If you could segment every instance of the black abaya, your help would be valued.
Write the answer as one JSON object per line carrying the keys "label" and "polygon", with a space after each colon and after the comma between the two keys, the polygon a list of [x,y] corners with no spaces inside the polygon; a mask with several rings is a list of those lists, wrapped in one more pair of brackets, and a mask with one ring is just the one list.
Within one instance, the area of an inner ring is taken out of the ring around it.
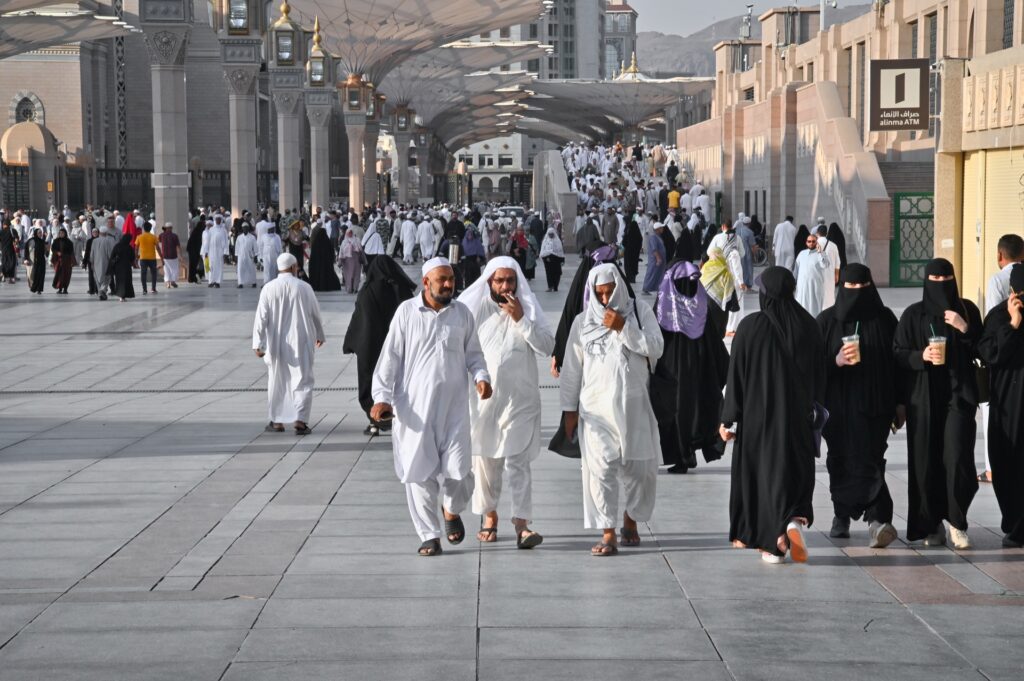
{"label": "black abaya", "polygon": [[624,250],[623,265],[625,277],[626,281],[635,285],[639,269],[639,262],[643,240],[642,234],[634,218],[631,218],[627,223],[623,238],[623,246]]}
{"label": "black abaya", "polygon": [[718,433],[722,403],[722,389],[726,382],[729,363],[729,355],[722,339],[722,331],[708,315],[702,336],[692,339],[685,334],[662,330],[664,341],[664,351],[656,366],[656,372],[675,378],[677,386],[677,415],[675,421],[667,424],[659,422],[659,432],[664,464],[693,468],[697,466],[696,450],[701,449],[707,463],[719,459],[724,453],[725,445]]}
{"label": "black abaya", "polygon": [[794,238],[794,248],[793,252],[797,255],[807,248],[806,244],[807,237],[811,234],[806,225],[800,225]]}
{"label": "black abaya", "polygon": [[[967,530],[967,510],[978,489],[974,459],[978,397],[973,359],[982,328],[980,313],[972,302],[947,295],[946,309],[957,309],[969,326],[965,335],[944,323],[942,311],[923,302],[911,304],[902,315],[895,334],[894,349],[898,365],[908,372],[902,399],[907,407],[908,469],[909,506],[907,520],[907,539],[915,542],[937,532],[943,519],[959,530]],[[933,332],[946,338],[946,364],[938,366],[925,362],[922,355]],[[955,282],[925,281],[925,299],[929,297],[931,285],[951,283],[955,292]]]}
{"label": "black abaya", "polygon": [[201,219],[192,230],[186,243],[186,251],[188,255],[188,282],[197,284],[204,275],[203,259],[201,253],[203,232],[205,227]]}
{"label": "black abaya", "polygon": [[[827,384],[824,404],[831,415],[822,433],[829,448],[826,459],[834,512],[838,518],[858,519],[863,515],[866,522],[892,523],[893,502],[884,478],[887,442],[896,407],[897,369],[893,352],[893,340],[897,324],[896,316],[884,306],[873,283],[867,288],[849,289],[840,284],[836,305],[823,311],[817,321],[823,337]],[[859,334],[861,359],[858,364],[838,367],[835,360],[843,344],[842,337]],[[862,265],[854,265],[843,274],[843,281],[860,282],[871,281],[870,271]]]}
{"label": "black abaya", "polygon": [[135,297],[134,289],[132,281],[132,274],[134,258],[134,252],[131,246],[131,236],[125,233],[112,250],[109,269],[114,279],[112,294],[120,298],[127,299]]}
{"label": "black abaya", "polygon": [[988,448],[992,474],[992,484],[1002,515],[1002,530],[1009,540],[1017,544],[1024,544],[1024,452],[1024,324],[1015,330],[1011,325],[1007,305],[1004,301],[989,312],[984,324],[984,332],[978,347],[979,354],[989,367],[991,397],[988,426]]}
{"label": "black abaya", "polygon": [[341,290],[341,283],[334,268],[334,250],[326,231],[323,227],[317,226],[312,230],[309,261],[307,271],[308,281],[314,291],[336,291]]}
{"label": "black abaya", "polygon": [[417,287],[391,257],[382,256],[373,259],[366,272],[366,279],[356,298],[355,306],[342,348],[344,354],[356,354],[358,397],[360,405],[368,416],[374,402],[371,395],[372,377],[392,319],[399,305],[413,296]]}
{"label": "black abaya", "polygon": [[553,255],[544,256],[543,260],[548,289],[552,291],[557,291],[562,274],[562,264],[566,258],[559,256]]}
{"label": "black abaya", "polygon": [[13,231],[9,226],[0,230],[0,281],[8,279],[12,280],[16,277],[17,259],[17,255],[14,243],[15,239]]}
{"label": "black abaya", "polygon": [[840,269],[844,268],[848,265],[846,250],[846,244],[845,237],[837,223],[833,222],[828,229],[826,237],[830,243],[836,244],[839,253],[840,261]]}
{"label": "black abaya", "polygon": [[46,242],[40,237],[34,236],[27,241],[26,250],[26,258],[30,263],[29,267],[28,284],[31,292],[36,293],[41,293],[45,285],[46,259]]}
{"label": "black abaya", "polygon": [[739,540],[746,546],[779,555],[778,541],[793,518],[805,518],[809,524],[813,522],[812,502],[816,449],[811,418],[815,400],[820,401],[824,392],[823,342],[816,321],[794,300],[795,280],[785,268],[771,267],[762,276],[762,311],[743,318],[734,338],[721,420],[724,424],[738,423],[733,452],[730,503],[730,540]]}
{"label": "black abaya", "polygon": [[699,237],[687,227],[684,227],[679,238],[676,241],[675,253],[669,255],[674,259],[689,262],[695,262],[699,257],[700,251]]}
{"label": "black abaya", "polygon": [[87,268],[88,280],[88,295],[95,295],[98,291],[94,269],[91,259],[91,251],[93,243],[96,237],[90,237],[86,243],[83,259],[83,266]]}

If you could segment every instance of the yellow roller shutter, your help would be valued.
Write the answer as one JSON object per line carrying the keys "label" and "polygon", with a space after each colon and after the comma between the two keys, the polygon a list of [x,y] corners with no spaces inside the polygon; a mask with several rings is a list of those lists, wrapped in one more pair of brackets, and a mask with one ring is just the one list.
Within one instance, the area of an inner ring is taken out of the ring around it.
{"label": "yellow roller shutter", "polygon": [[984,235],[984,262],[983,289],[988,280],[997,270],[997,242],[1002,235],[1010,233],[1024,235],[1024,150],[999,149],[986,151],[986,177]]}
{"label": "yellow roller shutter", "polygon": [[964,153],[963,184],[962,255],[961,285],[963,297],[979,302],[978,287],[981,255],[978,250],[976,236],[978,223],[985,224],[985,205],[981,199],[984,195],[985,165],[984,158],[986,152],[975,151]]}

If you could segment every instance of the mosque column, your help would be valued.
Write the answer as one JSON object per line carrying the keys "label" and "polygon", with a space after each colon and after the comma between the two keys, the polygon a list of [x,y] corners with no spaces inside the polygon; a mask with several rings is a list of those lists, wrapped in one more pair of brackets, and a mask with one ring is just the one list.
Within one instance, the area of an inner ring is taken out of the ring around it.
{"label": "mosque column", "polygon": [[396,159],[398,190],[397,199],[400,204],[407,204],[409,201],[409,174],[408,155],[411,143],[412,133],[406,132],[395,132],[394,135],[396,150]]}
{"label": "mosque column", "polygon": [[361,212],[363,205],[363,177],[362,168],[363,142],[365,134],[366,120],[365,112],[350,113],[346,112],[344,116],[346,134],[348,141],[349,204],[351,209]]}
{"label": "mosque column", "polygon": [[310,92],[306,91],[306,113],[310,128],[311,206],[326,207],[329,201],[330,191],[330,128],[333,100],[332,93],[327,91]]}
{"label": "mosque column", "polygon": [[419,131],[417,134],[417,164],[419,171],[419,197],[421,202],[432,203],[433,185],[431,163],[432,150],[433,142],[432,135],[425,131]]}
{"label": "mosque column", "polygon": [[171,222],[182,241],[187,237],[189,201],[189,182],[186,103],[185,58],[191,31],[192,13],[192,1],[181,0],[177,2],[142,0],[140,13],[151,64],[153,139],[153,172],[151,180],[155,198],[155,211],[157,224]]}
{"label": "mosque column", "polygon": [[301,172],[300,149],[302,142],[300,124],[300,109],[302,102],[302,92],[297,90],[278,90],[273,93],[274,102],[277,116],[279,208],[282,213],[287,210],[295,211],[301,207],[301,189],[299,181]]}
{"label": "mosque column", "polygon": [[377,156],[376,152],[380,129],[379,121],[366,120],[362,145],[363,157],[363,194],[365,202],[371,204],[376,203],[379,197],[377,174]]}
{"label": "mosque column", "polygon": [[[228,97],[231,211],[234,217],[240,216],[243,210],[257,211],[257,144],[256,109],[256,87],[259,64],[225,64],[224,76],[229,86]],[[258,45],[255,49],[258,56]]]}

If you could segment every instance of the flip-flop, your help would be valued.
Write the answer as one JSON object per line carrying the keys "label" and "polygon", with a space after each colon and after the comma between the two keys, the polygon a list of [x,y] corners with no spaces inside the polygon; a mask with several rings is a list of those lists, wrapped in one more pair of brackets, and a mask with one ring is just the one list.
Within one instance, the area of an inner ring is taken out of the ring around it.
{"label": "flip-flop", "polygon": [[296,435],[306,435],[311,433],[312,429],[307,424],[301,427],[295,427],[294,431]]}
{"label": "flip-flop", "polygon": [[[450,544],[455,545],[459,544],[465,539],[465,527],[461,517],[457,517],[451,520],[445,519],[445,529],[447,538]],[[456,539],[452,539],[453,535],[455,535]]]}
{"label": "flip-flop", "polygon": [[517,549],[531,549],[539,545],[543,542],[543,538],[539,533],[529,530],[524,530],[518,534],[517,541]]}
{"label": "flip-flop", "polygon": [[282,425],[278,426],[274,426],[273,422],[269,422],[265,428],[265,432],[284,432],[284,426]]}
{"label": "flip-flop", "polygon": [[641,539],[638,530],[622,527],[620,531],[621,537],[622,537],[620,542],[623,546],[627,546],[631,547],[640,545]]}
{"label": "flip-flop", "polygon": [[422,557],[430,557],[439,555],[443,552],[441,545],[440,540],[435,538],[424,541],[418,549],[418,555]]}
{"label": "flip-flop", "polygon": [[487,534],[488,538],[484,539],[480,539],[478,535],[478,540],[484,543],[492,543],[497,541],[497,527],[484,527],[482,526],[478,532]]}
{"label": "flip-flop", "polygon": [[595,557],[607,557],[617,555],[618,551],[618,547],[610,543],[602,542],[591,548],[591,555]]}

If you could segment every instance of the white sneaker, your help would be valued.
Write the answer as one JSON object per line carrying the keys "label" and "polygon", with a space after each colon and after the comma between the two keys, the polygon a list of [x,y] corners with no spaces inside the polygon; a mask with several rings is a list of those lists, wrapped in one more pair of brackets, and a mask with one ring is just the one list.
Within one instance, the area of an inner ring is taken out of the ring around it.
{"label": "white sneaker", "polygon": [[959,530],[951,525],[949,529],[953,545],[956,550],[965,550],[971,548],[971,543],[966,531]]}
{"label": "white sneaker", "polygon": [[762,551],[761,554],[761,559],[765,562],[771,564],[783,564],[785,561],[785,556],[782,556]]}
{"label": "white sneaker", "polygon": [[808,558],[808,553],[801,525],[796,522],[790,522],[787,526],[786,533],[790,546],[790,555],[794,562],[806,562]]}
{"label": "white sneaker", "polygon": [[882,523],[872,522],[869,526],[869,535],[870,537],[869,548],[878,549],[887,547],[890,544],[898,537],[897,531],[893,525],[889,523]]}

